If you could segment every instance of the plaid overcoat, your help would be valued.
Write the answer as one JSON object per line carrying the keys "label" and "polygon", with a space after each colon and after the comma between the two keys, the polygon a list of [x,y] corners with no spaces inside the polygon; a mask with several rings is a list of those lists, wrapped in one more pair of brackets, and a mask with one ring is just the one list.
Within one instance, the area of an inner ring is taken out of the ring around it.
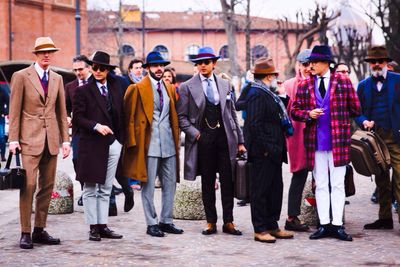
{"label": "plaid overcoat", "polygon": [[[350,161],[349,152],[351,140],[350,121],[350,117],[354,117],[361,114],[360,102],[349,78],[339,73],[332,72],[330,79],[330,101],[331,121],[332,149],[334,164],[335,167],[347,165]],[[292,106],[291,115],[294,120],[306,122],[306,127],[304,130],[304,143],[307,155],[307,166],[310,171],[314,169],[316,145],[316,138],[317,124],[318,120],[311,119],[309,115],[310,111],[317,108],[315,92],[315,76],[312,76],[300,82],[297,92],[295,101]]]}

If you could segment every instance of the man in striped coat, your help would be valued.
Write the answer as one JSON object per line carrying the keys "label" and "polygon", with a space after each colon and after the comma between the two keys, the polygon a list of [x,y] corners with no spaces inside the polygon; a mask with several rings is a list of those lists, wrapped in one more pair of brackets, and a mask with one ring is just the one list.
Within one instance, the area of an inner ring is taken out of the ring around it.
{"label": "man in striped coat", "polygon": [[[349,153],[351,137],[350,126],[350,117],[358,116],[361,112],[359,100],[349,78],[339,73],[330,72],[329,64],[333,62],[330,47],[322,45],[314,47],[309,58],[314,76],[305,79],[299,85],[295,101],[292,107],[291,114],[294,120],[307,122],[304,134],[304,139],[307,155],[307,169],[312,170],[316,183],[316,196],[318,213],[321,227],[311,235],[309,239],[317,239],[329,236],[335,237],[341,240],[352,241],[352,237],[344,231],[342,218],[345,199],[344,180],[346,165],[350,162]],[[332,221],[330,215],[330,206],[332,210]],[[331,187],[330,193],[329,183]]]}

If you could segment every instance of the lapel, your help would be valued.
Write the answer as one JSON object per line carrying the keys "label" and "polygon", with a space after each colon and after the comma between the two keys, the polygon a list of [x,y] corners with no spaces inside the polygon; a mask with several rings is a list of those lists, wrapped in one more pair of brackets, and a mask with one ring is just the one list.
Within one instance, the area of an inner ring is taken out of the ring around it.
{"label": "lapel", "polygon": [[[117,116],[114,116],[119,118],[120,114],[121,101],[120,92],[117,84],[113,81],[110,81],[109,78],[107,82],[109,86],[108,90],[111,95],[111,99],[112,103],[113,111],[117,113]],[[108,115],[108,112],[107,113]]]}
{"label": "lapel", "polygon": [[154,98],[152,86],[151,81],[148,75],[146,75],[137,85],[140,96],[145,114],[150,124],[151,124],[153,119],[154,103]]}
{"label": "lapel", "polygon": [[372,91],[374,88],[374,84],[372,80],[372,78],[371,76],[366,79],[364,91],[365,93],[365,106],[368,107],[366,110],[368,114],[366,114],[369,118],[370,114],[371,107],[372,95]]}
{"label": "lapel", "polygon": [[315,90],[316,76],[311,76],[310,81],[309,79],[308,90],[310,95],[309,100],[305,99],[307,100],[305,101],[310,101],[310,110],[315,109],[317,104],[316,101]]}
{"label": "lapel", "polygon": [[224,81],[223,79],[213,74],[214,76],[219,94],[220,100],[221,109],[221,113],[222,115],[224,113],[224,109],[226,105],[226,101],[227,95],[230,89],[229,86],[229,82]]}
{"label": "lapel", "polygon": [[394,96],[395,80],[394,78],[396,77],[392,77],[392,75],[388,70],[387,75],[385,81],[383,85],[383,86],[387,86],[389,110],[390,113],[392,111]]}
{"label": "lapel", "polygon": [[[333,110],[332,108],[334,104],[334,101],[336,101],[335,96],[334,98],[335,91],[337,87],[338,81],[339,78],[336,78],[336,74],[331,72],[330,81],[328,86],[330,93],[330,104],[329,102],[332,111]],[[325,101],[326,97],[324,100]]]}
{"label": "lapel", "polygon": [[203,90],[203,88],[199,74],[196,74],[192,79],[190,83],[188,83],[188,89],[193,97],[194,100],[198,108],[201,112],[203,112],[205,108],[205,96]]}
{"label": "lapel", "polygon": [[48,81],[48,93],[45,103],[46,101],[46,105],[50,100],[52,96],[53,96],[55,92],[53,92],[59,88],[57,88],[55,87],[56,81],[55,73],[53,71],[49,70],[48,75],[49,80]]}
{"label": "lapel", "polygon": [[40,82],[39,77],[35,69],[33,63],[28,69],[27,71],[28,77],[32,84],[34,88],[38,93],[41,97],[43,103],[45,103],[45,98],[44,91],[42,87]]}
{"label": "lapel", "polygon": [[[166,107],[166,103],[168,103],[170,106],[171,99],[171,98],[168,92],[170,91],[168,90],[167,86],[163,80],[162,83],[164,88],[165,94],[163,91],[163,94],[164,102],[162,111],[160,115],[160,121],[165,117],[167,113],[166,112],[167,108]],[[167,102],[165,96],[166,97],[170,98],[168,100]],[[169,110],[170,107],[167,109]]]}
{"label": "lapel", "polygon": [[[90,92],[95,99],[98,104],[100,107],[100,108],[107,117],[110,118],[106,108],[106,106],[102,95],[101,95],[96,83],[96,81],[97,80],[93,79],[91,84],[90,85],[90,89],[89,87]],[[109,91],[110,93],[110,90]]]}

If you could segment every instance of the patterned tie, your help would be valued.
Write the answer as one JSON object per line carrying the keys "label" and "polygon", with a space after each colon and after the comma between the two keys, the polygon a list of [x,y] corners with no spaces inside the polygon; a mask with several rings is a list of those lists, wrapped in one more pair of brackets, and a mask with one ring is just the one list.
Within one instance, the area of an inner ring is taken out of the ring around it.
{"label": "patterned tie", "polygon": [[46,87],[48,86],[48,82],[47,73],[45,70],[43,76],[41,80],[43,85]]}
{"label": "patterned tie", "polygon": [[325,77],[320,77],[319,91],[323,99],[325,97],[326,91],[325,87],[324,80]]}
{"label": "patterned tie", "polygon": [[102,85],[101,88],[102,96],[107,97],[108,95],[107,89],[106,86]]}
{"label": "patterned tie", "polygon": [[163,109],[163,93],[162,95],[161,85],[160,81],[158,82],[157,83],[157,91],[159,95],[160,108],[161,112]]}
{"label": "patterned tie", "polygon": [[215,101],[213,88],[211,84],[211,79],[206,79],[207,83],[206,92],[207,99],[213,104],[215,104]]}
{"label": "patterned tie", "polygon": [[81,79],[82,85],[88,84],[87,83],[87,82],[84,78],[82,81]]}

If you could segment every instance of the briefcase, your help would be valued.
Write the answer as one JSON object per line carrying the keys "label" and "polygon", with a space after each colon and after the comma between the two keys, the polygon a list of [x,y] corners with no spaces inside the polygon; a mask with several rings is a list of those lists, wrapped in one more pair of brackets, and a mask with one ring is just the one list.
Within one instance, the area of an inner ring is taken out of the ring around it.
{"label": "briefcase", "polygon": [[354,176],[353,167],[350,165],[346,165],[346,169],[345,180],[344,179],[345,185],[345,196],[348,197],[355,195],[356,191],[354,181]]}
{"label": "briefcase", "polygon": [[14,168],[10,169],[11,161],[13,155],[10,151],[5,168],[0,169],[0,190],[13,189],[20,189],[24,188],[26,181],[26,173],[25,169],[21,168],[19,150],[17,150],[16,155],[16,168]]}
{"label": "briefcase", "polygon": [[242,154],[237,156],[236,163],[236,173],[234,183],[234,197],[240,200],[244,200],[249,199],[249,189],[250,191],[249,184],[251,167],[251,163],[247,163],[247,158],[245,154]]}

